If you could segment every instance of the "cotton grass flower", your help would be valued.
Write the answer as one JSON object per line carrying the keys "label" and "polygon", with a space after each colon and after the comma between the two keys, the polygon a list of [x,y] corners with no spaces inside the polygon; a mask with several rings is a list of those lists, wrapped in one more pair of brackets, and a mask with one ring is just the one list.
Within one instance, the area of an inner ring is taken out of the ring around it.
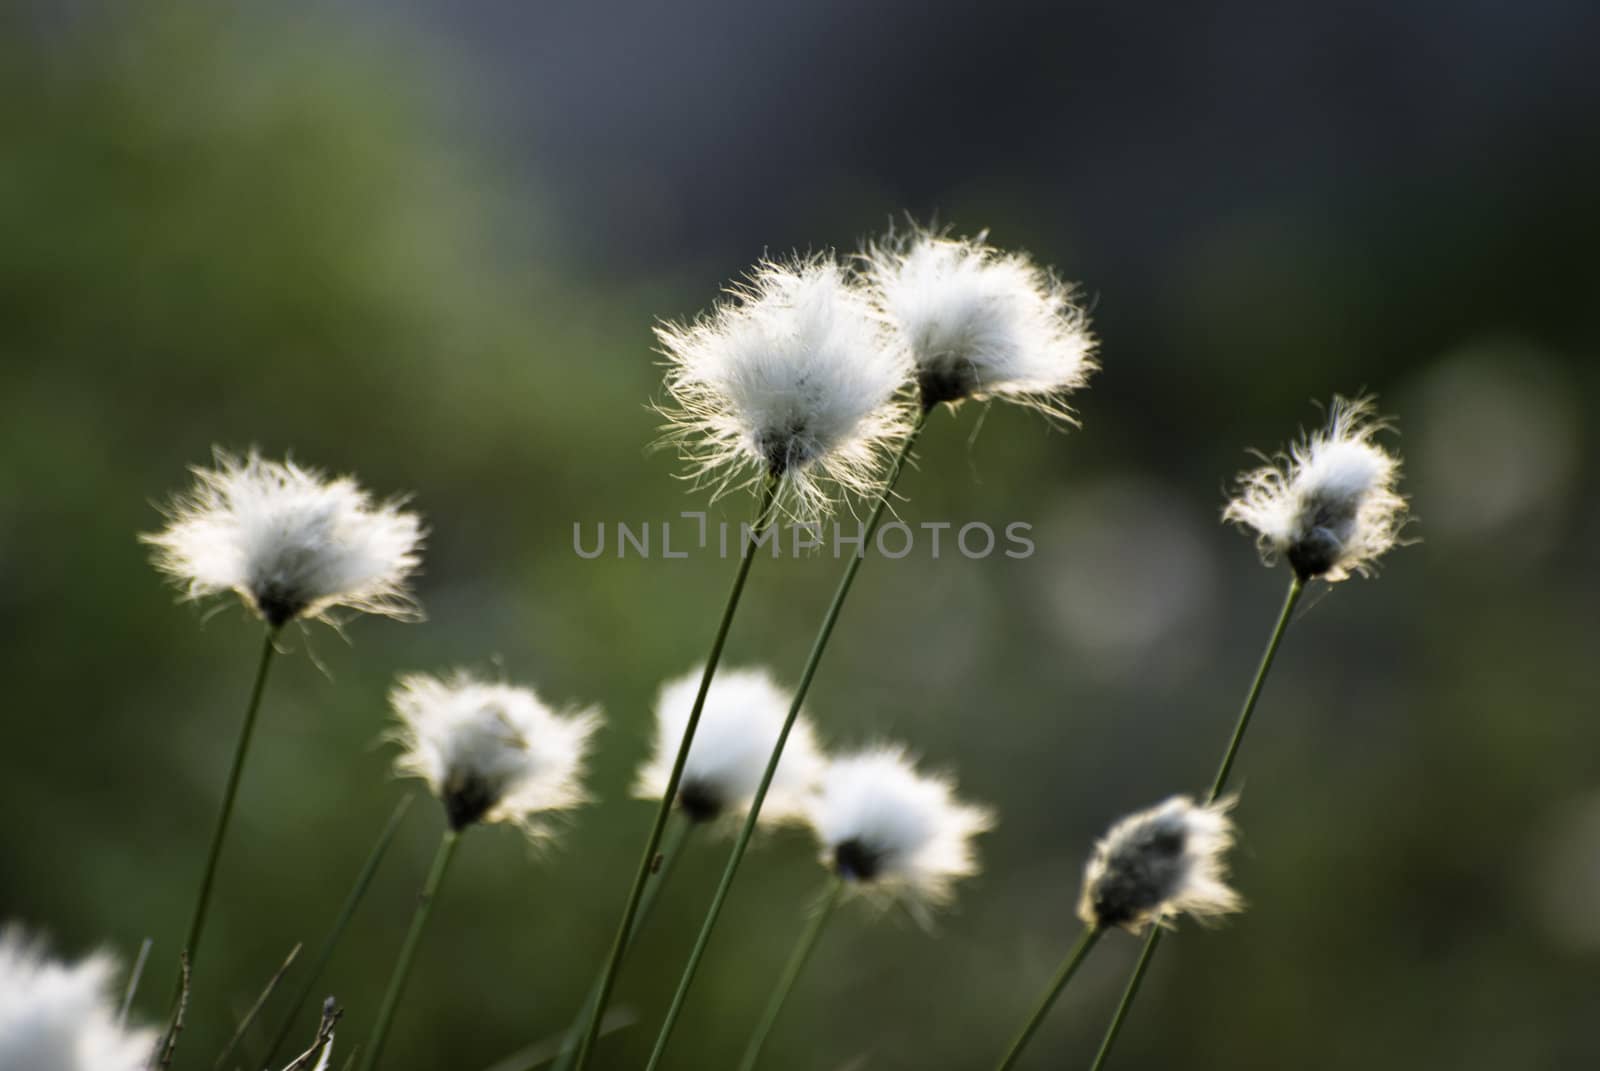
{"label": "cotton grass flower", "polygon": [[590,739],[601,722],[597,710],[556,713],[527,688],[482,681],[462,671],[446,679],[418,673],[401,678],[391,693],[391,704],[401,723],[395,735],[405,750],[397,761],[398,772],[422,778],[444,805],[451,829],[459,831],[475,823],[510,823],[537,840],[551,832],[544,816],[577,806],[587,799],[581,781]]}
{"label": "cotton grass flower", "polygon": [[991,811],[957,801],[951,780],[919,773],[903,749],[889,744],[834,759],[827,766],[810,809],[811,824],[824,849],[823,863],[853,887],[881,897],[902,900],[914,909],[947,904],[958,880],[975,875],[979,868],[972,841],[994,825]]}
{"label": "cotton grass flower", "polygon": [[70,966],[48,958],[14,926],[0,931],[0,1068],[22,1071],[144,1071],[150,1064],[158,1037],[154,1030],[126,1027],[121,1023],[112,985],[118,968],[111,957],[99,953]]}
{"label": "cotton grass flower", "polygon": [[930,410],[941,402],[995,398],[1021,403],[1062,419],[1071,419],[1065,396],[1083,385],[1094,368],[1095,340],[1090,332],[1088,316],[1072,288],[1020,253],[1005,253],[986,243],[983,233],[972,239],[955,239],[930,231],[915,230],[870,246],[863,255],[864,272],[882,312],[903,347],[913,356],[923,409]]}
{"label": "cotton grass flower", "polygon": [[409,575],[417,568],[424,533],[417,515],[399,509],[399,500],[376,502],[350,478],[331,479],[294,463],[265,460],[253,451],[241,459],[218,449],[213,469],[194,468],[195,485],[165,508],[171,522],[163,531],[140,537],[154,549],[155,565],[183,586],[187,598],[198,599],[232,590],[274,630],[297,618],[319,619],[338,607],[403,619],[419,619],[420,613],[406,586]]}
{"label": "cotton grass flower", "polygon": [[[789,709],[792,697],[762,669],[723,670],[712,680],[684,769],[676,803],[691,822],[706,822],[731,813],[742,813],[754,797]],[[703,673],[703,667],[663,684],[655,704],[656,736],[652,758],[639,772],[634,791],[642,799],[660,799],[666,790],[675,756],[693,707]],[[803,819],[823,765],[810,722],[802,715],[795,721],[759,818],[773,824]]]}
{"label": "cotton grass flower", "polygon": [[831,256],[761,264],[709,313],[689,324],[663,324],[656,331],[667,365],[669,440],[677,442],[695,477],[709,479],[721,491],[732,485],[767,478],[777,481],[781,498],[806,515],[821,511],[829,501],[829,485],[862,494],[875,491],[884,450],[909,429],[906,411],[894,398],[912,375],[908,357],[888,343],[872,305]]}
{"label": "cotton grass flower", "polygon": [[1375,416],[1373,398],[1334,398],[1326,428],[1302,437],[1274,462],[1239,476],[1239,494],[1224,509],[1223,519],[1255,532],[1262,553],[1269,562],[1280,556],[1288,561],[1301,581],[1319,578],[1334,582],[1355,573],[1370,574],[1377,559],[1397,543],[1406,521],[1406,500],[1396,491],[1401,463],[1373,440],[1390,425]]}
{"label": "cotton grass flower", "polygon": [[1200,807],[1187,797],[1175,796],[1153,808],[1120,819],[1097,844],[1087,866],[1077,914],[1087,925],[1102,928],[1119,926],[1136,935],[1152,922],[1159,924],[1185,912],[1204,922],[1242,909],[1242,900],[1226,882],[1225,853],[1233,842],[1233,825],[1227,814],[1233,803],[1230,798]]}

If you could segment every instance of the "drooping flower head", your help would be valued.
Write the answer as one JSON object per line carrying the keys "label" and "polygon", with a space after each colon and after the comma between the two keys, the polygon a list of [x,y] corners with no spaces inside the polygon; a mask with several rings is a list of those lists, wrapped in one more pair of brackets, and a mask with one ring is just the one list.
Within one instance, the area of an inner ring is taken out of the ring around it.
{"label": "drooping flower head", "polygon": [[1095,340],[1090,332],[1088,316],[1073,290],[1021,253],[1005,253],[987,244],[983,233],[972,239],[956,239],[932,232],[915,230],[870,246],[863,255],[867,279],[885,317],[914,360],[923,408],[929,410],[943,401],[955,405],[965,398],[999,398],[1027,405],[1054,416],[1070,419],[1065,396],[1083,385],[1094,367]]}
{"label": "drooping flower head", "polygon": [[1161,923],[1185,912],[1204,922],[1243,908],[1238,894],[1227,885],[1224,854],[1233,842],[1233,824],[1227,815],[1232,799],[1200,807],[1187,797],[1175,796],[1153,808],[1120,819],[1096,845],[1087,866],[1077,914],[1088,925],[1104,927],[1119,926],[1137,935],[1149,922]]}
{"label": "drooping flower head", "polygon": [[111,957],[99,953],[71,966],[49,959],[14,926],[0,931],[0,1068],[34,1071],[144,1071],[150,1064],[158,1036],[154,1030],[127,1027],[121,1023],[112,985],[118,968]]}
{"label": "drooping flower head", "polygon": [[810,821],[824,849],[823,863],[856,889],[903,900],[915,909],[940,905],[949,901],[956,881],[976,874],[979,869],[972,840],[994,824],[990,810],[958,801],[949,778],[920,774],[902,747],[887,745],[831,760],[823,772],[820,790],[810,808]]}
{"label": "drooping flower head", "polygon": [[274,629],[296,618],[320,618],[338,606],[412,621],[421,615],[405,584],[418,565],[423,530],[417,515],[400,510],[398,501],[376,502],[350,478],[327,479],[319,472],[288,462],[267,461],[253,452],[241,459],[219,450],[212,469],[193,468],[197,483],[165,509],[171,521],[163,531],[140,538],[155,548],[155,565],[183,586],[188,598],[201,598],[232,590]]}
{"label": "drooping flower head", "polygon": [[1222,518],[1254,532],[1266,561],[1284,557],[1302,581],[1318,578],[1337,582],[1354,572],[1368,575],[1377,559],[1397,543],[1406,521],[1406,501],[1397,491],[1401,463],[1373,440],[1390,425],[1374,416],[1372,398],[1334,398],[1326,428],[1304,436],[1273,462],[1239,476],[1239,494],[1226,505]]}
{"label": "drooping flower head", "polygon": [[[762,777],[792,701],[792,695],[778,686],[764,669],[720,670],[712,681],[686,762],[678,793],[678,806],[692,822],[705,822],[747,810]],[[802,713],[794,723],[758,820],[774,824],[803,819],[823,765],[811,724]],[[659,800],[665,788],[701,682],[701,668],[663,684],[656,702],[656,740],[651,760],[641,769],[635,785],[635,796]]]}
{"label": "drooping flower head", "polygon": [[689,324],[663,324],[656,331],[667,365],[669,439],[677,442],[695,477],[709,478],[722,490],[748,476],[778,479],[781,496],[802,513],[815,513],[828,502],[827,484],[862,494],[874,490],[883,450],[907,430],[906,412],[894,399],[911,375],[909,360],[899,349],[888,344],[872,306],[831,256],[763,264],[709,313]]}
{"label": "drooping flower head", "polygon": [[446,679],[419,673],[401,677],[391,694],[391,703],[400,722],[396,737],[405,750],[396,763],[400,773],[423,778],[444,806],[451,827],[458,831],[474,823],[509,822],[537,840],[551,832],[546,817],[586,801],[582,780],[590,739],[600,722],[598,711],[554,712],[529,689],[479,680],[462,671]]}

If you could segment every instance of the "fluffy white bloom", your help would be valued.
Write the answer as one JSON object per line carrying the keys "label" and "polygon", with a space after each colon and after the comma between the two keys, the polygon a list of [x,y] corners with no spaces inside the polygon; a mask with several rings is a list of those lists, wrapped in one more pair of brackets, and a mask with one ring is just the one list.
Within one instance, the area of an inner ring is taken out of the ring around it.
{"label": "fluffy white bloom", "polygon": [[723,490],[744,476],[778,479],[784,499],[803,513],[814,513],[828,501],[823,481],[854,492],[874,491],[884,447],[908,431],[905,407],[894,399],[912,375],[909,358],[888,342],[870,301],[852,285],[832,258],[816,257],[789,263],[763,263],[708,314],[687,325],[665,323],[656,330],[668,367],[666,385],[674,403],[663,411],[669,421],[669,439],[677,442],[696,477],[710,478]]}
{"label": "fluffy white bloom", "polygon": [[16,929],[9,927],[0,932],[0,1068],[33,1071],[145,1071],[158,1038],[154,1030],[127,1028],[120,1024],[113,983],[118,967],[108,955],[95,955],[71,966],[48,959]]}
{"label": "fluffy white bloom", "polygon": [[864,255],[865,273],[883,313],[914,359],[923,407],[994,397],[1023,403],[1055,416],[1070,419],[1064,396],[1082,386],[1094,368],[1095,343],[1084,308],[1077,302],[1074,290],[1022,254],[1001,252],[978,238],[958,240],[922,230],[869,247]]}
{"label": "fluffy white bloom", "polygon": [[[692,821],[700,822],[747,809],[760,783],[793,697],[777,685],[764,669],[720,670],[713,679],[684,768],[678,796],[679,806]],[[809,720],[801,713],[793,726],[760,814],[760,821],[774,823],[802,819],[823,765]],[[653,755],[637,776],[635,795],[659,800],[664,792],[698,691],[703,669],[697,669],[662,686],[656,702],[656,737]]]}
{"label": "fluffy white bloom", "polygon": [[409,620],[421,616],[406,587],[407,577],[417,568],[423,531],[417,515],[400,510],[396,501],[377,503],[350,478],[326,479],[321,473],[286,462],[266,461],[253,452],[241,459],[218,450],[214,469],[193,468],[197,483],[165,509],[171,521],[163,531],[140,538],[155,548],[155,564],[184,586],[187,597],[199,598],[233,590],[273,628],[298,617],[319,618],[337,606]]}
{"label": "fluffy white bloom", "polygon": [[401,678],[391,693],[391,703],[401,723],[395,735],[405,750],[396,763],[399,772],[423,778],[444,805],[451,827],[458,830],[477,822],[508,822],[536,839],[551,832],[542,816],[579,805],[587,798],[581,782],[590,739],[600,722],[598,711],[554,712],[527,688],[477,680],[463,671],[445,679],[418,673]]}
{"label": "fluffy white bloom", "polygon": [[948,902],[955,882],[978,872],[972,838],[993,826],[993,814],[985,808],[964,804],[954,797],[954,786],[948,778],[919,774],[902,747],[886,745],[832,760],[823,772],[820,789],[810,807],[810,821],[824,849],[823,861],[841,877],[864,890],[902,899],[915,908]]}
{"label": "fluffy white bloom", "polygon": [[1204,921],[1242,909],[1240,896],[1226,884],[1225,852],[1233,843],[1233,825],[1227,814],[1233,803],[1231,799],[1200,807],[1187,797],[1176,796],[1155,807],[1120,819],[1098,843],[1087,865],[1078,910],[1079,917],[1088,925],[1119,926],[1137,934],[1150,922],[1160,923],[1184,912]]}
{"label": "fluffy white bloom", "polygon": [[1374,416],[1371,398],[1334,398],[1326,428],[1304,436],[1270,464],[1239,476],[1239,494],[1224,509],[1223,519],[1254,531],[1266,560],[1284,557],[1301,579],[1342,580],[1352,572],[1368,574],[1377,558],[1394,546],[1405,523],[1406,500],[1396,491],[1401,463],[1374,442],[1375,435],[1389,426]]}

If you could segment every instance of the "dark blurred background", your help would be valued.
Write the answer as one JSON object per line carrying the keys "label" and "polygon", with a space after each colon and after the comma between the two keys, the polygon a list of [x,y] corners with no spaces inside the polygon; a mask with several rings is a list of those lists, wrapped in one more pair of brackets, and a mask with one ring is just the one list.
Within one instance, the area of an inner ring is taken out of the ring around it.
{"label": "dark blurred background", "polygon": [[[535,855],[505,829],[472,834],[436,912],[391,1047],[395,1066],[475,1070],[567,1023],[609,942],[650,809],[627,798],[656,683],[702,659],[730,570],[715,558],[579,561],[572,523],[660,521],[703,506],[655,438],[653,320],[692,315],[762,252],[854,245],[908,214],[1031,251],[1091,294],[1104,360],[1070,434],[1004,405],[939,416],[904,490],[903,519],[1033,523],[1035,557],[870,562],[813,692],[815,717],[833,744],[900,738],[1001,813],[984,864],[932,935],[900,918],[850,909],[827,936],[774,1038],[771,1068],[969,1069],[992,1065],[1077,931],[1071,912],[1088,843],[1118,814],[1207,782],[1285,582],[1216,519],[1231,474],[1317,416],[1309,401],[1368,387],[1398,420],[1420,543],[1394,552],[1380,577],[1317,593],[1292,630],[1243,757],[1237,881],[1252,908],[1217,932],[1186,925],[1163,949],[1115,1062],[1122,1068],[1589,1068],[1600,1058],[1600,709],[1595,434],[1600,9],[1589,3],[1214,4],[457,4],[19,4],[0,15],[0,674],[7,683],[0,782],[0,914],[48,931],[63,953],[157,941],[139,1010],[159,1012],[245,698],[258,628],[242,611],[177,607],[135,540],[214,443],[293,456],[414,497],[431,526],[420,626],[373,620],[298,635],[272,682],[207,935],[209,961],[179,1065],[204,1066],[294,941],[318,942],[395,799],[384,692],[396,671],[472,664],[609,711],[590,806],[556,849]],[[822,876],[804,837],[784,835],[750,858],[679,1034],[672,1068],[727,1067],[745,1039]],[[415,809],[325,984],[349,1009],[340,1047],[364,1036],[442,820],[427,801]],[[641,1024],[607,1039],[602,1067],[640,1067],[726,848],[706,843],[687,858],[618,991]],[[826,555],[758,567],[727,657],[795,678],[838,567]],[[1028,1066],[1086,1066],[1137,947],[1121,936],[1106,941],[1041,1035]]]}

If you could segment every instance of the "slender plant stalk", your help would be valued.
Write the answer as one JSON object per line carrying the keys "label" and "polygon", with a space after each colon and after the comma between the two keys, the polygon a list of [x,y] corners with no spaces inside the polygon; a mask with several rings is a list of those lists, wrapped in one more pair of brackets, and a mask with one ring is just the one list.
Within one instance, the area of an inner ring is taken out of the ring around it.
{"label": "slender plant stalk", "polygon": [[[212,838],[195,908],[184,944],[180,951],[186,955],[190,972],[194,969],[203,932],[221,852],[229,826],[239,784],[253,734],[269,669],[273,658],[278,629],[267,628],[258,666],[240,734],[237,741],[219,815]],[[183,983],[180,975],[178,987]]]}
{"label": "slender plant stalk", "polygon": [[799,681],[786,718],[741,828],[661,1029],[646,1071],[653,1071],[659,1064],[693,981],[756,825],[786,743],[817,670],[845,601],[904,465],[926,423],[928,414],[924,411],[906,438],[890,469],[886,483],[868,521],[860,550],[851,557],[820,626]]}
{"label": "slender plant stalk", "polygon": [[271,976],[262,992],[239,1022],[228,1044],[218,1056],[213,1065],[214,1071],[220,1071],[226,1065],[228,1058],[242,1042],[276,988],[299,955],[303,945],[297,943],[291,950],[279,968]]}
{"label": "slender plant stalk", "polygon": [[814,949],[822,932],[838,904],[844,890],[844,882],[835,875],[830,879],[822,900],[798,941],[777,986],[749,1043],[739,1067],[739,1071],[754,1071],[765,1044],[785,1004]]}
{"label": "slender plant stalk", "polygon": [[614,988],[621,963],[629,944],[635,920],[676,798],[686,762],[712,681],[751,567],[756,555],[756,542],[769,527],[779,481],[769,477],[763,484],[751,539],[740,543],[740,561],[717,628],[692,708],[624,909],[602,977],[598,998],[591,1009],[579,1048],[575,1068],[580,1071],[587,1065],[599,1033],[601,1020]]}
{"label": "slender plant stalk", "polygon": [[[642,899],[629,938],[630,947],[648,918],[656,901],[676,865],[693,824],[685,818],[672,824],[662,843],[661,850],[662,861],[653,880],[648,886]],[[567,1071],[575,1057],[582,1034],[595,1005],[599,1001],[603,977],[597,976],[580,1014],[568,1030],[556,1055],[555,1071]],[[531,1063],[523,1067],[520,1071],[532,1071],[540,1063]]]}
{"label": "slender plant stalk", "polygon": [[372,1071],[377,1065],[402,994],[423,932],[460,838],[458,831],[446,828],[424,885],[408,931],[360,1064],[362,1071]]}
{"label": "slender plant stalk", "polygon": [[1084,927],[1084,929],[1065,959],[1055,978],[1036,1008],[1019,1033],[996,1071],[1010,1071],[1047,1015],[1056,1000],[1104,932],[1099,926]]}
{"label": "slender plant stalk", "polygon": [[407,793],[397,804],[363,865],[305,979],[301,984],[280,1028],[274,1037],[265,1060],[266,1064],[273,1065],[276,1054],[285,1042],[295,1022],[326,967],[373,879],[414,797]]}
{"label": "slender plant stalk", "polygon": [[[1237,720],[1231,737],[1207,797],[1207,804],[1214,803],[1224,792],[1233,766],[1259,697],[1293,613],[1304,591],[1304,583],[1296,575],[1291,581],[1281,610]],[[1158,924],[1151,929],[1118,1007],[1108,1027],[1092,1067],[1092,1071],[1099,1071],[1107,1059],[1141,984],[1150,962],[1161,940],[1163,931]]]}

